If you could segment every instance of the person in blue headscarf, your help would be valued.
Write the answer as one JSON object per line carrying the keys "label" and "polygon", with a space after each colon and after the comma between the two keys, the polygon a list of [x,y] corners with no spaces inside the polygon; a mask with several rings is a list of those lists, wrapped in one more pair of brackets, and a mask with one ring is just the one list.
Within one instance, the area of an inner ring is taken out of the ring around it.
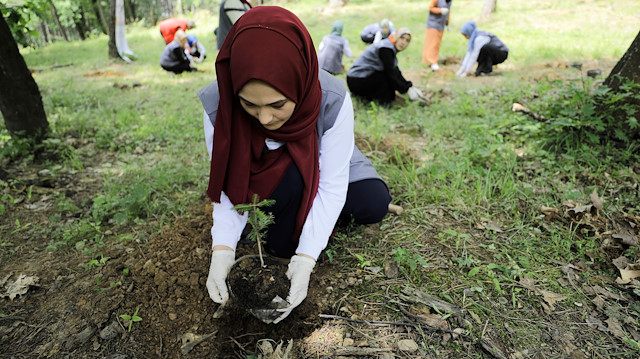
{"label": "person in blue headscarf", "polygon": [[206,57],[206,49],[193,33],[187,36],[187,42],[188,48],[184,50],[190,60],[192,60],[198,63],[202,62]]}
{"label": "person in blue headscarf", "polygon": [[493,66],[502,63],[507,59],[509,50],[507,46],[495,35],[489,32],[478,30],[475,21],[469,21],[464,23],[461,29],[461,33],[468,41],[468,46],[467,51],[460,68],[456,73],[457,76],[464,77],[473,73],[473,67],[477,61],[478,65],[475,71],[475,76],[484,76],[492,74]]}
{"label": "person in blue headscarf", "polygon": [[350,57],[352,56],[352,52],[349,46],[348,40],[342,37],[342,33],[344,25],[342,21],[336,20],[333,25],[330,34],[323,37],[318,49],[318,59],[320,67],[324,70],[334,75],[341,73],[344,69],[342,62],[343,55]]}

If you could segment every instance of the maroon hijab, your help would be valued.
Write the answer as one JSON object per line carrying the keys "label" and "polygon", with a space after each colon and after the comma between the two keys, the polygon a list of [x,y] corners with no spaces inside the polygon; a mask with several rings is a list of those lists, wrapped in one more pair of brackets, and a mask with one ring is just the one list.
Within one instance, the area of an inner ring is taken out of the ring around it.
{"label": "maroon hijab", "polygon": [[[209,184],[207,194],[212,201],[219,202],[221,191],[225,192],[233,204],[250,203],[255,193],[262,199],[269,198],[281,180],[291,163],[295,163],[301,174],[304,184],[303,195],[292,240],[297,242],[303,226],[317,192],[319,180],[318,146],[316,125],[322,96],[318,73],[317,56],[310,35],[300,20],[288,10],[274,6],[259,6],[248,11],[232,26],[217,57],[216,68],[220,97],[215,126]],[[258,120],[247,114],[241,106],[237,95],[246,83],[254,78],[270,85],[296,104],[293,114],[281,128],[271,131],[264,128]],[[285,145],[276,150],[263,153],[266,138],[282,141]]]}

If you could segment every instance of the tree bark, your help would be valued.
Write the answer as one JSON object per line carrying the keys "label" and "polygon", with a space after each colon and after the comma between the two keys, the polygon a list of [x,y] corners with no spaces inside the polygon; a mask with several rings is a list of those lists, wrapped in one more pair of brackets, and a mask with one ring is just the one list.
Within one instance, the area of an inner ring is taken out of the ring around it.
{"label": "tree bark", "polygon": [[490,16],[490,14],[495,12],[496,10],[496,6],[497,0],[485,0],[482,11],[481,16],[481,18],[486,18]]}
{"label": "tree bark", "polygon": [[135,8],[131,0],[125,0],[124,2],[126,11],[128,14],[127,18],[128,18],[130,23],[135,21],[137,17],[135,12]]}
{"label": "tree bark", "polygon": [[52,1],[53,0],[48,0],[54,19],[56,22],[64,38],[68,43],[69,39],[65,30],[60,21],[58,13],[56,8]]}
{"label": "tree bark", "polygon": [[101,2],[101,0],[92,0],[94,7],[98,14],[98,17],[101,23],[102,27],[102,32],[108,35],[109,33],[109,28],[103,9]]}
{"label": "tree bark", "polygon": [[630,80],[636,83],[640,83],[640,32],[636,37],[629,48],[619,61],[605,80],[603,84],[615,90],[626,80]]}
{"label": "tree bark", "polygon": [[76,14],[79,18],[74,17],[74,23],[77,31],[81,40],[85,40],[86,38],[86,34],[87,30],[86,25],[84,11],[82,7],[83,6],[79,6],[78,11]]}
{"label": "tree bark", "polygon": [[117,50],[115,38],[115,0],[109,0],[109,14],[108,25],[109,23],[108,32],[109,39],[108,44],[108,55],[110,59],[119,59],[120,57]]}
{"label": "tree bark", "polygon": [[45,45],[49,43],[48,30],[45,22],[41,20],[40,25],[40,31]]}
{"label": "tree bark", "polygon": [[43,106],[40,91],[25,62],[11,33],[10,29],[3,16],[0,16],[0,107],[7,129],[12,136],[33,138],[39,142],[45,135],[49,126]]}
{"label": "tree bark", "polygon": [[155,0],[150,0],[150,6],[149,4],[150,12],[150,17],[151,25],[154,26],[156,25],[157,21],[155,11],[155,4],[156,4]]}
{"label": "tree bark", "polygon": [[183,15],[184,13],[183,5],[183,1],[181,0],[176,0],[176,3],[177,11],[179,15]]}

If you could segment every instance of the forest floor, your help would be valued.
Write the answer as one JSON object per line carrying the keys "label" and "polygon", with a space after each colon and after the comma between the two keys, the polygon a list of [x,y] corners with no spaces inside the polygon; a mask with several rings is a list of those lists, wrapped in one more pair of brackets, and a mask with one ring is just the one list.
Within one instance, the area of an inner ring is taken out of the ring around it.
{"label": "forest floor", "polygon": [[[218,306],[209,298],[205,285],[210,261],[211,206],[204,196],[189,211],[150,236],[146,242],[109,240],[119,233],[107,230],[100,257],[92,259],[73,248],[50,250],[47,241],[29,236],[28,223],[48,224],[51,220],[74,221],[81,213],[70,212],[54,218],[52,200],[62,193],[85,212],[93,195],[100,191],[100,164],[108,159],[96,157],[84,171],[52,177],[40,172],[37,164],[9,163],[0,168],[0,179],[11,184],[15,199],[0,220],[0,294],[0,358],[243,358],[259,354],[268,359],[269,348],[281,343],[285,349],[291,342],[290,358],[526,358],[575,358],[602,357],[638,358],[629,342],[640,341],[638,313],[638,296],[608,278],[589,276],[587,266],[580,263],[558,263],[567,276],[562,280],[592,302],[578,302],[540,289],[525,277],[512,285],[529,294],[525,301],[506,296],[493,300],[466,290],[466,301],[450,303],[430,296],[419,288],[406,287],[401,294],[388,289],[403,286],[392,260],[382,267],[337,260],[323,253],[314,272],[306,300],[279,325],[266,324],[231,305],[219,319],[213,318]],[[460,228],[461,220],[447,214],[449,209],[439,208],[423,214],[432,218],[423,245],[430,249],[428,270],[437,276],[438,271],[451,265],[448,248],[437,235],[447,229],[471,233],[473,238],[484,238],[487,229],[494,228],[497,238],[507,241],[511,235],[488,223],[476,228]],[[357,236],[360,243],[384,242],[388,231],[402,230],[402,216],[389,215],[384,226],[338,227],[338,243],[330,242],[329,249],[338,245],[340,238]],[[521,69],[524,81],[534,82],[543,77],[561,79],[569,65],[561,62]],[[495,320],[485,321],[465,308],[474,301],[493,315]],[[445,67],[431,78],[433,84],[451,75],[451,68]],[[238,256],[257,251],[252,243],[239,245]],[[146,224],[131,222],[126,231],[146,230]],[[370,292],[380,292],[385,302],[370,300]],[[92,143],[76,143],[71,134],[68,141],[78,147],[91,147]],[[564,216],[573,211],[555,212],[558,221],[567,220]],[[496,77],[469,79],[473,81],[496,81]],[[593,212],[593,227],[598,227],[597,213]],[[626,220],[639,226],[637,217]],[[123,315],[141,319],[129,322]],[[637,236],[637,226],[628,228]],[[407,147],[425,145],[417,141]]]}

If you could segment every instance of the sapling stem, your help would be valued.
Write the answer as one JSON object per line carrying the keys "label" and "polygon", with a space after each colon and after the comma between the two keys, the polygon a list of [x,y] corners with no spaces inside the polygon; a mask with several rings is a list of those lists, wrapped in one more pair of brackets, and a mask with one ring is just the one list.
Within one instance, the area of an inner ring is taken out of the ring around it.
{"label": "sapling stem", "polygon": [[273,215],[270,213],[268,214],[261,210],[261,207],[270,206],[276,201],[269,199],[260,201],[258,195],[255,193],[251,204],[239,204],[233,207],[238,211],[243,212],[249,211],[248,222],[251,227],[251,232],[247,235],[250,239],[257,242],[260,260],[262,268],[266,267],[263,257],[262,250],[262,239],[264,235],[264,232],[269,225],[273,222]]}

